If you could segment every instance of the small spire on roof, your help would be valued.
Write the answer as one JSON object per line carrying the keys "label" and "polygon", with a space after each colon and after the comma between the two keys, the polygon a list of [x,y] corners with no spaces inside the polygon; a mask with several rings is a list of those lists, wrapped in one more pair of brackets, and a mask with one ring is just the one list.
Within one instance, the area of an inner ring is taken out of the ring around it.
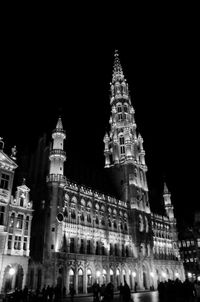
{"label": "small spire on roof", "polygon": [[169,194],[169,192],[168,188],[166,184],[166,182],[164,182],[164,194]]}
{"label": "small spire on roof", "polygon": [[12,148],[11,149],[11,156],[10,157],[14,160],[16,160],[16,154],[17,152],[16,145]]}
{"label": "small spire on roof", "polygon": [[3,139],[4,138],[0,137],[0,150],[3,150],[4,148],[4,144]]}
{"label": "small spire on roof", "polygon": [[63,129],[63,127],[61,117],[59,117],[57,122],[56,129]]}

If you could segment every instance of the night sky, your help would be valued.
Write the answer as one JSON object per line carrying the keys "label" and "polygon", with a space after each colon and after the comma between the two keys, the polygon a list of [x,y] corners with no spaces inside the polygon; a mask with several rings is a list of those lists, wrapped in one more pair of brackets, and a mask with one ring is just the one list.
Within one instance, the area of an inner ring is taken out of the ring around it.
{"label": "night sky", "polygon": [[19,26],[7,27],[2,37],[1,76],[0,136],[4,138],[6,152],[10,153],[10,149],[13,145],[17,146],[19,158],[23,153],[34,151],[39,137],[46,132],[49,139],[52,131],[55,127],[59,115],[61,115],[66,133],[65,149],[67,154],[67,160],[65,168],[67,176],[79,181],[80,175],[75,173],[82,170],[87,175],[85,183],[97,189],[104,190],[101,172],[104,168],[103,139],[105,132],[109,130],[110,102],[110,85],[112,74],[114,55],[114,50],[118,49],[123,70],[128,83],[138,131],[143,136],[148,170],[147,178],[149,187],[151,208],[159,212],[162,207],[162,198],[163,182],[166,182],[171,193],[176,215],[180,223],[191,221],[194,210],[199,208],[198,178],[199,149],[197,145],[199,136],[198,128],[199,111],[197,107],[199,99],[199,53],[198,38],[195,20],[184,21],[177,18],[162,21],[161,16],[158,22],[154,21],[150,22],[123,22],[118,26],[112,21],[108,27],[100,25],[79,23],[80,26],[74,27],[74,23],[63,26],[53,23],[47,26],[44,22],[40,27],[36,19],[30,26],[21,22]]}

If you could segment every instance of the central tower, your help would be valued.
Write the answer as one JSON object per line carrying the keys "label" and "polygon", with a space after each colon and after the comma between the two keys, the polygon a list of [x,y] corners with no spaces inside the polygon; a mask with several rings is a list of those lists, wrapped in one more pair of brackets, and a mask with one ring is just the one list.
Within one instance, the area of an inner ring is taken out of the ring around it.
{"label": "central tower", "polygon": [[145,212],[150,213],[148,197],[148,190],[146,178],[147,167],[145,163],[145,152],[143,146],[143,139],[141,135],[136,133],[136,125],[134,115],[135,111],[131,103],[131,99],[129,93],[128,84],[124,76],[121,64],[119,59],[119,55],[117,51],[115,51],[114,58],[114,64],[112,77],[110,102],[111,107],[110,126],[110,132],[105,134],[104,140],[105,146],[104,152],[105,158],[105,168],[109,168],[111,173],[111,178],[114,182],[115,189],[116,189],[120,198],[128,203],[131,209],[137,209]]}

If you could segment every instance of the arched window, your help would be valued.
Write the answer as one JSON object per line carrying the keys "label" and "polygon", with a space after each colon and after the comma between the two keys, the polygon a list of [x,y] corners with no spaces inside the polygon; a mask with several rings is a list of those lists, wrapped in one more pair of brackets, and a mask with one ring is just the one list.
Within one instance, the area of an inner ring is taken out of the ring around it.
{"label": "arched window", "polygon": [[88,212],[87,217],[87,222],[90,223],[91,223],[91,216]]}
{"label": "arched window", "polygon": [[116,271],[116,276],[117,286],[121,285],[120,284],[120,272],[118,268]]}
{"label": "arched window", "polygon": [[74,288],[74,272],[71,268],[69,271],[69,289],[72,285]]}
{"label": "arched window", "polygon": [[87,269],[87,286],[89,289],[92,285],[92,273],[90,269]]}
{"label": "arched window", "polygon": [[99,225],[99,221],[98,216],[96,216],[96,220],[95,221],[97,225]]}
{"label": "arched window", "polygon": [[123,136],[121,136],[119,137],[120,149],[120,154],[123,155],[125,154],[125,141]]}
{"label": "arched window", "polygon": [[103,283],[106,284],[107,282],[107,273],[105,269],[103,269],[102,273]]}
{"label": "arched window", "polygon": [[75,209],[72,209],[71,212],[71,217],[72,219],[76,219],[76,216]]}
{"label": "arched window", "polygon": [[114,280],[114,273],[112,269],[110,269],[110,282],[112,282],[113,284]]}
{"label": "arched window", "polygon": [[83,271],[84,270],[80,269],[78,271],[78,293],[83,293]]}
{"label": "arched window", "polygon": [[83,223],[84,221],[84,213],[81,213],[80,219]]}

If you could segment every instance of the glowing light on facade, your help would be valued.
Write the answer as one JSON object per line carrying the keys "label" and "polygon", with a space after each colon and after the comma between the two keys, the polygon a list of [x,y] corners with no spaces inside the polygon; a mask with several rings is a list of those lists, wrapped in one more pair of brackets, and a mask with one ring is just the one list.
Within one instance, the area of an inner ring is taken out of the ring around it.
{"label": "glowing light on facade", "polygon": [[12,276],[14,275],[16,271],[15,270],[12,266],[9,270],[9,275]]}

